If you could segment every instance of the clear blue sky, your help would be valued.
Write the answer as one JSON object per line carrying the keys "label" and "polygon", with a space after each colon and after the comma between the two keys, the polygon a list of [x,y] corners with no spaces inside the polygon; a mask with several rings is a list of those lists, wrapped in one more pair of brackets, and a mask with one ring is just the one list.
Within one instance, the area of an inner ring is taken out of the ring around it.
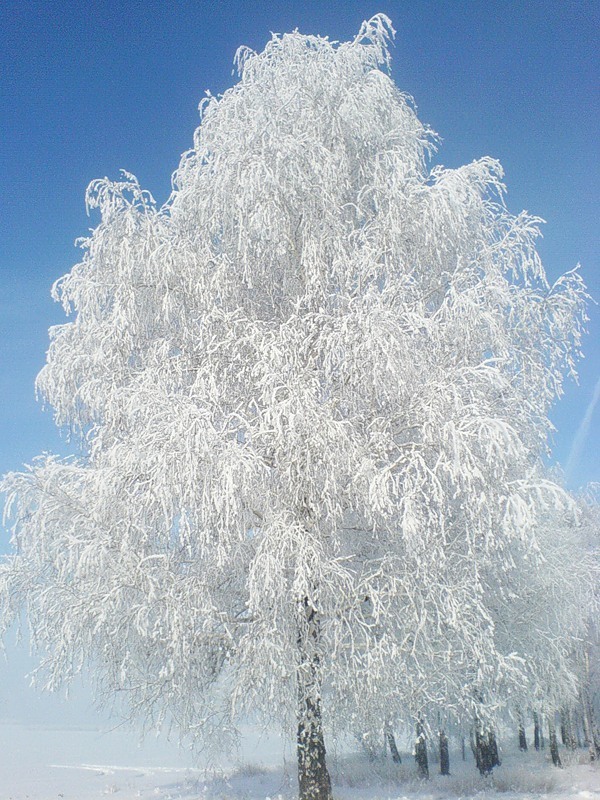
{"label": "clear blue sky", "polygon": [[[393,57],[393,77],[400,88],[415,96],[421,119],[438,131],[444,140],[437,161],[452,167],[488,154],[499,159],[505,166],[509,208],[516,213],[524,208],[547,219],[540,250],[551,279],[580,262],[591,293],[600,301],[598,163],[598,6],[592,2],[415,0],[366,2],[204,2],[197,0],[94,2],[7,0],[0,45],[2,146],[0,150],[0,393],[0,473],[17,468],[44,450],[64,451],[66,446],[54,430],[51,415],[34,402],[33,379],[45,360],[48,326],[63,321],[62,311],[49,298],[50,285],[79,259],[72,242],[93,224],[85,215],[83,193],[91,178],[116,175],[121,167],[133,172],[159,201],[166,199],[181,152],[189,148],[198,119],[197,106],[207,88],[218,94],[233,83],[232,60],[239,44],[262,50],[271,31],[299,30],[344,40],[356,34],[362,20],[381,10],[390,16],[398,32]],[[579,385],[570,384],[553,417],[558,427],[554,456],[565,466],[571,452],[571,486],[600,479],[600,406],[591,415],[587,434],[573,450],[576,433],[590,406],[600,371],[600,312],[593,306]]]}

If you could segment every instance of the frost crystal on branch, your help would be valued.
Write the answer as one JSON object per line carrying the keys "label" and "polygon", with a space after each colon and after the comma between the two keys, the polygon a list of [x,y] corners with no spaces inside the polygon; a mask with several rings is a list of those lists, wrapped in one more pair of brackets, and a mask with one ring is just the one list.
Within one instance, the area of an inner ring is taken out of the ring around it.
{"label": "frost crystal on branch", "polygon": [[[42,456],[28,471],[5,478],[14,520],[14,555],[3,565],[0,585],[5,609],[25,606],[35,645],[47,655],[48,684],[55,687],[89,662],[104,692],[126,692],[133,711],[155,724],[172,721],[182,734],[200,738],[230,726],[247,711],[302,726],[303,740],[321,736],[320,723],[339,713],[424,716],[435,707],[454,717],[496,712],[513,686],[535,689],[546,668],[545,631],[528,633],[543,651],[538,663],[504,623],[519,575],[534,573],[545,560],[545,521],[573,514],[570,500],[541,468],[550,426],[547,415],[578,355],[584,312],[585,289],[576,270],[549,287],[535,247],[539,218],[506,211],[500,164],[487,157],[455,170],[428,166],[437,140],[387,74],[391,24],[378,14],[347,44],[297,33],[274,35],[262,53],[238,50],[239,82],[220,97],[207,96],[193,144],[173,176],[173,193],[163,208],[126,172],[121,181],[94,180],[87,192],[88,208],[100,210],[100,223],[82,244],[84,257],[53,289],[73,320],[52,330],[47,362],[38,379],[38,390],[54,409],[57,423],[79,431],[87,454],[76,461]],[[570,682],[566,658],[560,656],[552,680]]]}

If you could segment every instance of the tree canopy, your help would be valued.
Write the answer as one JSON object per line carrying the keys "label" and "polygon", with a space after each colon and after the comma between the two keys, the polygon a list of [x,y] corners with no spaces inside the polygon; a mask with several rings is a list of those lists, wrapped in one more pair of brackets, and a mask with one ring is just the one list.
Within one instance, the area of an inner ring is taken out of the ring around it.
{"label": "tree canopy", "polygon": [[[576,269],[549,286],[535,246],[540,218],[506,210],[500,163],[486,157],[455,170],[429,165],[438,141],[388,75],[391,23],[381,14],[364,23],[355,40],[341,44],[298,33],[274,35],[261,54],[242,48],[237,55],[239,82],[220,97],[207,96],[191,150],[182,156],[169,200],[160,208],[131,174],[91,182],[86,204],[100,212],[100,223],[82,243],[83,258],[52,290],[73,320],[52,329],[47,362],[38,379],[38,390],[55,411],[56,422],[81,436],[83,456],[67,460],[44,455],[24,472],[4,479],[14,526],[14,551],[0,571],[3,621],[25,606],[34,643],[44,654],[49,686],[56,686],[90,664],[104,693],[127,693],[132,711],[156,726],[171,721],[184,736],[221,738],[248,711],[291,725],[305,714],[358,726],[375,713],[398,720],[441,710],[454,719],[495,714],[517,686],[568,691],[573,679],[565,642],[578,631],[579,587],[556,556],[562,529],[576,530],[575,506],[546,470],[550,408],[577,359],[585,314],[584,286]],[[543,592],[547,564],[565,595],[564,619],[527,617],[523,635],[507,621],[524,604],[517,592],[536,574]],[[556,621],[551,674],[546,636]]]}

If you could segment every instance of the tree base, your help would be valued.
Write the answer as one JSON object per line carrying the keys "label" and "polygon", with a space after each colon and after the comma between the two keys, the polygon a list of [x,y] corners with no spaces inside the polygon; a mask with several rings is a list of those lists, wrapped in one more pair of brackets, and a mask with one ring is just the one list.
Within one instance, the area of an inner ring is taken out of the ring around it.
{"label": "tree base", "polygon": [[306,699],[307,715],[298,723],[297,744],[299,795],[299,800],[333,800],[330,777],[326,763],[326,753],[319,704]]}

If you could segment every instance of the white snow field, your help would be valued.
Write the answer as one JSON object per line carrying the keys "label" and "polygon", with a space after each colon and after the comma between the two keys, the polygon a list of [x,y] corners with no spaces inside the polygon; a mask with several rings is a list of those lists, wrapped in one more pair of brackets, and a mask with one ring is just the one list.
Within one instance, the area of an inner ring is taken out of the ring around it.
{"label": "white snow field", "polygon": [[[105,732],[93,729],[26,725],[6,721],[0,723],[0,800],[92,800],[114,795],[117,800],[144,798],[156,800],[292,800],[297,796],[293,754],[285,751],[278,737],[262,737],[249,731],[237,763],[231,762],[216,766],[195,766],[191,756],[167,742],[148,740],[139,748],[134,734],[124,730]],[[451,777],[436,775],[438,764],[430,763],[431,779],[424,782],[417,780],[412,758],[403,752],[404,764],[396,767],[389,760],[372,765],[362,756],[331,753],[330,761],[336,800],[470,800],[532,800],[536,798],[551,800],[600,800],[600,768],[583,762],[586,753],[579,750],[572,762],[559,771],[547,763],[548,753],[508,751],[504,750],[502,765],[491,778],[481,778],[476,771],[470,753],[463,764],[458,753],[452,753]]]}

